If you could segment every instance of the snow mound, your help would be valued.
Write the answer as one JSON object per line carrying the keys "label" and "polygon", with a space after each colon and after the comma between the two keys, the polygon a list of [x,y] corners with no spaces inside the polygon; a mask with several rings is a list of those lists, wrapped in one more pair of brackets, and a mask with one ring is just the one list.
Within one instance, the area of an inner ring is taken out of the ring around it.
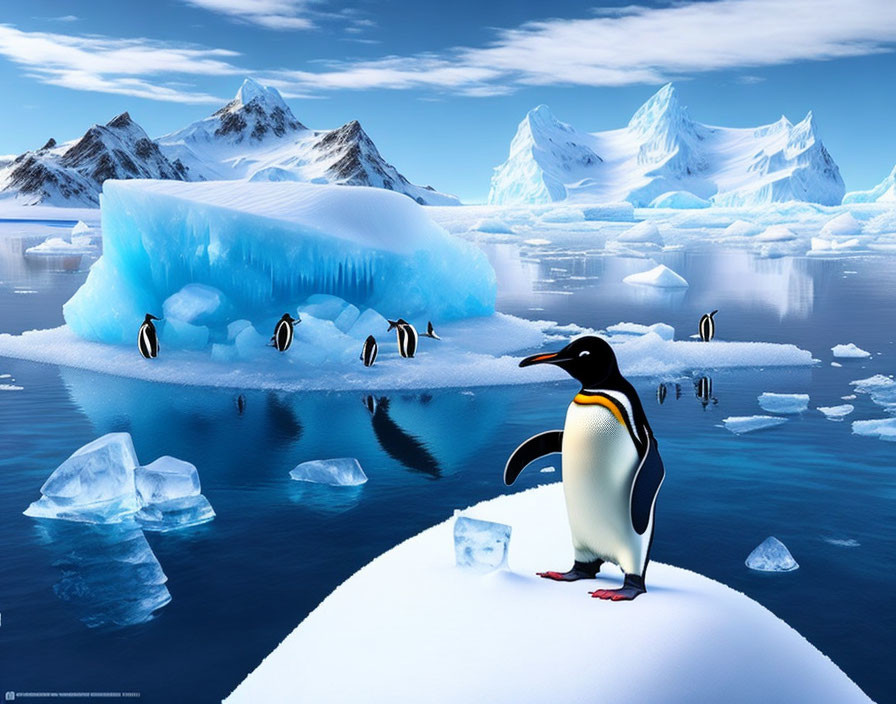
{"label": "snow mound", "polygon": [[618,236],[616,240],[618,242],[631,243],[654,244],[660,247],[664,246],[664,241],[657,226],[653,223],[649,221],[642,221],[633,226]]}
{"label": "snow mound", "polygon": [[755,235],[762,231],[761,226],[747,221],[738,219],[733,222],[724,229],[722,233],[724,238],[739,237],[745,237]]}
{"label": "snow mound", "polygon": [[754,238],[758,241],[765,242],[782,242],[793,241],[797,239],[797,235],[789,228],[784,225],[771,225]]}
{"label": "snow mound", "polygon": [[838,344],[831,348],[834,357],[839,358],[866,358],[871,356],[870,353],[858,347],[853,343],[846,344]]}
{"label": "snow mound", "polygon": [[626,276],[623,280],[627,284],[651,286],[661,288],[683,288],[688,286],[688,282],[681,276],[664,265],[660,264],[652,269],[642,272]]}
{"label": "snow mound", "polygon": [[810,398],[808,394],[784,394],[765,392],[758,397],[758,401],[761,408],[765,411],[771,413],[793,414],[800,413],[807,410]]}
{"label": "snow mound", "polygon": [[809,254],[826,254],[860,249],[862,245],[858,238],[852,238],[842,241],[817,237],[812,237],[810,241],[810,247]]}
{"label": "snow mound", "polygon": [[290,472],[290,476],[293,480],[337,486],[356,486],[366,483],[368,479],[356,458],[337,458],[325,460],[315,460],[304,462],[298,465]]}
{"label": "snow mound", "polygon": [[[538,578],[535,571],[569,567],[573,557],[561,484],[557,483],[485,502],[463,512],[471,517],[513,526],[507,569],[481,574],[457,567],[451,550],[454,521],[450,519],[396,546],[361,569],[329,595],[227,698],[228,703],[308,701],[389,703],[430,702],[582,702],[596,699],[617,704],[718,702],[754,704],[759,692],[765,704],[850,704],[871,702],[841,670],[793,629],[755,601],[719,583],[683,569],[652,562],[647,575],[648,593],[624,605],[589,598],[588,589],[618,586],[621,576],[606,569],[594,582],[565,585]],[[351,638],[345,637],[345,624],[351,624]],[[346,663],[351,663],[351,677],[346,677]]]}
{"label": "snow mound", "polygon": [[709,201],[699,197],[688,191],[669,191],[658,196],[651,201],[648,207],[653,208],[684,209],[701,209],[710,207],[713,204]]}
{"label": "snow mound", "polygon": [[482,232],[498,234],[512,234],[513,230],[511,226],[501,219],[495,218],[482,218],[473,225],[472,229]]}
{"label": "snow mound", "polygon": [[480,572],[489,572],[506,566],[512,528],[504,524],[481,520],[457,515],[454,526],[454,542],[456,565]]}
{"label": "snow mound", "polygon": [[74,243],[58,237],[50,237],[40,244],[30,247],[25,250],[25,254],[29,256],[70,256],[90,254],[96,251],[95,246],[81,241]]}
{"label": "snow mound", "polygon": [[862,226],[850,212],[844,212],[828,221],[822,228],[820,234],[824,237],[830,237],[849,236],[861,234]]}
{"label": "snow mound", "polygon": [[549,209],[538,218],[543,222],[548,223],[569,223],[580,222],[585,219],[583,211],[579,208],[563,207]]}
{"label": "snow mound", "polygon": [[141,508],[134,517],[143,530],[163,532],[196,525],[210,521],[215,517],[215,512],[205,497],[200,494],[201,488],[197,468],[190,463],[164,455],[148,465],[136,468],[135,481],[138,498]]}
{"label": "snow mound", "polygon": [[736,434],[741,434],[765,429],[775,427],[787,422],[787,418],[763,415],[755,415],[751,416],[734,416],[723,419],[723,423],[727,429]]}
{"label": "snow mound", "polygon": [[454,238],[428,218],[425,210],[404,195],[377,188],[289,183],[133,181],[106,181],[103,193],[104,252],[85,282],[62,310],[68,326],[82,338],[115,344],[132,343],[145,313],[161,310],[164,301],[191,283],[218,289],[233,308],[228,320],[247,319],[268,330],[281,315],[314,293],[337,295],[355,306],[374,308],[394,317],[450,320],[493,313],[496,290],[495,274],[484,254],[472,244]]}
{"label": "snow mound", "polygon": [[753,570],[767,572],[786,572],[796,570],[799,566],[783,543],[771,535],[752,551],[745,561],[746,566]]}
{"label": "snow mound", "polygon": [[668,341],[673,341],[675,329],[673,326],[663,323],[655,323],[651,325],[646,325],[627,322],[621,322],[616,324],[608,326],[605,331],[612,336],[642,336],[650,333],[654,333],[662,339]]}
{"label": "snow mound", "polygon": [[854,406],[850,404],[841,404],[841,405],[822,407],[817,407],[818,411],[825,415],[828,420],[837,421],[842,421],[845,417],[854,411]]}

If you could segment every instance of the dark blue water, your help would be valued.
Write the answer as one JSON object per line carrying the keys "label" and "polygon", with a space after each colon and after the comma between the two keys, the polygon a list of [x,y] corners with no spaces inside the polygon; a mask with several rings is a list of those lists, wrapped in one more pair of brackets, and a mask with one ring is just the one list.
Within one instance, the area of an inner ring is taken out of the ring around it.
{"label": "dark blue water", "polygon": [[[359,393],[284,394],[247,391],[243,413],[235,406],[236,391],[165,386],[0,358],[0,374],[11,373],[21,392],[0,392],[0,691],[140,691],[145,701],[215,701],[226,695],[338,584],[386,549],[470,504],[507,491],[500,477],[508,453],[531,433],[560,426],[575,383],[499,388],[377,394],[380,416],[372,419]],[[896,445],[850,434],[850,422],[832,423],[812,410],[766,432],[737,436],[720,427],[722,417],[760,413],[755,396],[764,391],[810,393],[811,407],[841,403],[851,380],[893,371],[896,267],[890,259],[756,261],[741,253],[717,251],[670,255],[666,262],[692,283],[683,296],[646,292],[616,283],[624,272],[646,268],[643,262],[537,251],[520,261],[514,249],[500,248],[490,252],[504,279],[499,306],[508,312],[600,327],[620,321],[673,323],[684,338],[701,313],[714,308],[721,338],[796,342],[824,361],[814,369],[741,371],[713,374],[713,397],[705,406],[695,395],[696,374],[670,380],[664,404],[656,403],[657,380],[637,380],[669,473],[660,496],[653,558],[698,571],[749,594],[794,626],[879,702],[893,701],[893,606],[896,504]],[[166,453],[195,463],[217,517],[209,524],[172,534],[147,534],[148,545],[166,575],[171,601],[144,624],[120,627],[86,625],[138,610],[141,596],[151,601],[156,587],[125,564],[118,537],[103,529],[33,520],[20,515],[51,471],[75,449],[104,432],[130,431],[142,462]],[[60,324],[60,307],[85,274],[27,267],[11,249],[0,263],[0,332]],[[300,461],[331,456],[357,456],[371,480],[360,488],[337,490],[292,482],[288,471]],[[801,565],[796,572],[776,576],[750,572],[742,563],[751,549],[771,534],[785,542]],[[831,345],[851,341],[880,355],[836,368],[829,366]],[[560,478],[529,468],[512,491]],[[858,396],[852,420],[884,415],[866,397]],[[856,540],[858,547],[835,546],[824,539]],[[350,624],[326,648],[351,635]],[[15,294],[16,286],[38,293]]]}

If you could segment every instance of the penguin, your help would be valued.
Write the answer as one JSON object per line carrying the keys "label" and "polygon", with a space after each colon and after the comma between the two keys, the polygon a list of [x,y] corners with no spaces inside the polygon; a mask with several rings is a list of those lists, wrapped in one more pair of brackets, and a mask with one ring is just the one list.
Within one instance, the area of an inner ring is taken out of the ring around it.
{"label": "penguin", "polygon": [[715,324],[713,318],[713,316],[719,311],[715,310],[708,314],[704,314],[700,319],[698,328],[700,339],[705,342],[711,341],[715,334]]}
{"label": "penguin", "polygon": [[239,415],[242,415],[244,413],[246,406],[246,398],[244,394],[240,393],[235,399],[235,404]]}
{"label": "penguin", "polygon": [[293,319],[289,313],[285,313],[278,322],[275,327],[275,331],[271,338],[272,345],[277,348],[279,352],[285,352],[292,344],[294,332],[293,330],[294,326],[300,323],[301,319]]}
{"label": "penguin", "polygon": [[659,405],[663,404],[666,398],[667,392],[666,385],[662,383],[658,386],[657,393],[657,401]]}
{"label": "penguin", "polygon": [[389,326],[386,332],[396,329],[397,341],[400,355],[404,358],[414,358],[416,351],[419,337],[415,327],[402,318],[400,318],[396,321],[388,320]]}
{"label": "penguin", "polygon": [[161,319],[150,314],[146,314],[144,321],[139,329],[138,336],[138,350],[143,357],[148,359],[158,357],[159,345],[156,329],[152,321]]}
{"label": "penguin", "polygon": [[366,339],[363,345],[360,357],[365,367],[372,367],[377,357],[378,349],[376,340],[373,335],[369,335]]}
{"label": "penguin", "polygon": [[704,411],[711,401],[715,405],[718,401],[713,395],[713,383],[711,378],[703,375],[695,384],[695,394],[700,401],[704,409]]}
{"label": "penguin", "polygon": [[556,353],[534,355],[521,360],[519,367],[550,363],[560,367],[582,385],[569,405],[563,430],[546,431],[526,440],[511,454],[504,471],[504,484],[511,485],[526,466],[539,457],[558,452],[562,454],[563,485],[575,556],[574,566],[566,572],[542,571],[538,576],[558,581],[572,581],[595,578],[604,562],[616,563],[625,573],[624,585],[618,589],[599,589],[590,593],[593,597],[613,601],[630,600],[646,592],[645,577],[654,531],[655,503],[665,472],[654,435],[635,389],[620,373],[614,352],[606,341],[593,335],[575,340]]}
{"label": "penguin", "polygon": [[442,340],[435,332],[431,321],[428,321],[427,326],[427,330],[424,336],[427,337],[438,340]]}

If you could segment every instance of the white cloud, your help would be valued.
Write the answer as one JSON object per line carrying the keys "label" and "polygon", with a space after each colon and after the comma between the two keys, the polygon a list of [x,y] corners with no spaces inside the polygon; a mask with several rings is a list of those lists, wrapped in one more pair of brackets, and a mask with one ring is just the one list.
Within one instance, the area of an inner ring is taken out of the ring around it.
{"label": "white cloud", "polygon": [[227,16],[233,19],[275,30],[301,30],[313,28],[314,24],[310,16],[311,0],[181,0],[187,4]]}
{"label": "white cloud", "polygon": [[896,2],[890,0],[719,0],[708,2],[688,2],[657,8],[631,6],[581,19],[549,19],[498,31],[495,40],[484,47],[457,47],[440,52],[349,62],[331,62],[321,71],[279,71],[275,75],[298,90],[389,89],[430,88],[471,95],[491,95],[523,85],[566,85],[615,86],[659,82],[703,72],[779,65],[803,61],[820,61],[892,51],[896,36]]}
{"label": "white cloud", "polygon": [[78,36],[38,32],[25,32],[6,25],[0,25],[0,54],[25,68],[28,76],[44,83],[73,89],[134,96],[164,101],[186,103],[221,103],[222,99],[208,94],[183,88],[183,84],[165,83],[152,79],[167,75],[218,76],[246,73],[227,61],[239,54],[230,50],[206,48],[144,39],[122,39],[97,36]]}

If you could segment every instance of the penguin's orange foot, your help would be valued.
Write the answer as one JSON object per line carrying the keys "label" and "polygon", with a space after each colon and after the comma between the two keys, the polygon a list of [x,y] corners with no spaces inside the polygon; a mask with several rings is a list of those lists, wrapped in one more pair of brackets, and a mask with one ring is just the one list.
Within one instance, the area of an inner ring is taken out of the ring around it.
{"label": "penguin's orange foot", "polygon": [[575,561],[574,565],[569,571],[562,573],[554,571],[550,571],[535,573],[540,577],[557,581],[571,582],[583,579],[594,579],[600,570],[603,560],[596,560],[588,563]]}
{"label": "penguin's orange foot", "polygon": [[644,585],[643,578],[637,575],[626,575],[624,583],[622,587],[617,589],[599,589],[588,593],[594,598],[598,598],[603,600],[620,601],[625,601],[632,600],[641,594],[645,593],[646,589]]}

